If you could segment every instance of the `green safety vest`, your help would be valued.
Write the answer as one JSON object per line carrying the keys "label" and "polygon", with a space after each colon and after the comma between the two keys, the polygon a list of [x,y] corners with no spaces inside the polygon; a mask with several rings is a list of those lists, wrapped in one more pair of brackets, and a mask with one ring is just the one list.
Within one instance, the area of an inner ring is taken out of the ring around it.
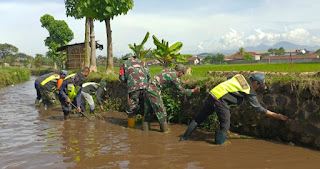
{"label": "green safety vest", "polygon": [[57,80],[61,77],[58,75],[52,75],[50,76],[43,81],[41,83],[42,87],[43,86],[50,81],[57,79],[55,80]]}
{"label": "green safety vest", "polygon": [[247,81],[241,74],[238,74],[236,75],[230,79],[221,83],[212,89],[210,92],[212,94],[218,99],[220,99],[220,98],[228,93],[237,92],[243,92],[247,94],[250,94],[250,86]]}
{"label": "green safety vest", "polygon": [[75,86],[71,83],[72,84],[68,84],[67,87],[67,94],[71,101],[73,101],[73,100],[76,96],[81,88],[80,86]]}

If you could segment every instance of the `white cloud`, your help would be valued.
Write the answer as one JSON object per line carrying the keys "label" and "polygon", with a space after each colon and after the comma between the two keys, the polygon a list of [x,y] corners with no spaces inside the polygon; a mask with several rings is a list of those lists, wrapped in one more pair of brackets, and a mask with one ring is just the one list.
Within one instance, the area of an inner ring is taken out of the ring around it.
{"label": "white cloud", "polygon": [[229,28],[230,30],[230,32],[221,37],[220,41],[222,44],[223,49],[230,48],[230,47],[234,48],[243,47],[245,43],[244,40],[244,33],[242,32],[243,33],[238,33],[235,29],[231,28]]}
{"label": "white cloud", "polygon": [[320,44],[320,37],[314,36],[307,30],[302,28],[298,28],[290,30],[286,28],[279,33],[267,32],[265,32],[260,29],[255,29],[255,33],[254,34],[246,35],[243,33],[238,33],[238,31],[234,29],[230,28],[230,32],[221,37],[220,41],[222,46],[225,48],[227,47],[230,49],[235,49],[241,47],[243,47],[256,46],[261,44],[272,45],[280,41],[286,41],[297,44],[310,45]]}

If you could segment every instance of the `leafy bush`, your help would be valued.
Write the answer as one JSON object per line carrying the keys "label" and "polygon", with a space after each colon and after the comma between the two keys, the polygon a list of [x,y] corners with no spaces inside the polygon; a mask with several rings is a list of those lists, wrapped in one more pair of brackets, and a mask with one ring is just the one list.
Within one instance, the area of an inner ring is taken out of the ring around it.
{"label": "leafy bush", "polygon": [[2,87],[6,86],[23,82],[28,81],[30,78],[30,70],[26,68],[22,68],[4,67],[0,67],[0,87]]}

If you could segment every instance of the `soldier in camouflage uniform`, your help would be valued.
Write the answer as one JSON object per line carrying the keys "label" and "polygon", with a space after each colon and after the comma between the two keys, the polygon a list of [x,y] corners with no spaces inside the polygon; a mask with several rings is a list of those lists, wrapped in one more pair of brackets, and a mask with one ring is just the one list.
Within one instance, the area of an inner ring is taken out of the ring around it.
{"label": "soldier in camouflage uniform", "polygon": [[180,64],[178,64],[175,68],[174,70],[170,68],[166,68],[161,71],[158,75],[156,75],[150,83],[147,90],[146,95],[145,121],[144,123],[143,121],[143,130],[149,130],[150,122],[149,124],[151,114],[150,113],[151,107],[156,115],[160,123],[160,128],[162,132],[164,132],[168,130],[167,123],[167,115],[163,102],[161,95],[161,91],[163,91],[167,88],[176,88],[179,92],[182,95],[186,95],[190,96],[192,93],[199,92],[200,88],[189,89],[185,89],[181,86],[183,82],[178,78],[184,75],[186,69],[184,65]]}
{"label": "soldier in camouflage uniform", "polygon": [[144,110],[144,91],[147,87],[148,83],[150,79],[150,74],[149,69],[146,63],[134,57],[130,56],[124,58],[125,62],[121,65],[120,66],[119,78],[122,82],[127,84],[128,102],[127,115],[128,113],[128,127],[134,128],[135,117],[138,113],[142,114]]}

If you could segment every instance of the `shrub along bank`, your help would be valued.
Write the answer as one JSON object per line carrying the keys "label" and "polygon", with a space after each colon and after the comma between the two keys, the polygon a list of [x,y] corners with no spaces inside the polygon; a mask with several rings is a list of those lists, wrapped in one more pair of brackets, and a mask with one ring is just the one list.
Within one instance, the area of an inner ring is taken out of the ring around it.
{"label": "shrub along bank", "polygon": [[[267,76],[266,82],[269,87],[267,91],[258,91],[258,97],[262,105],[268,109],[288,116],[290,120],[282,121],[258,114],[246,101],[242,105],[231,110],[231,131],[261,138],[283,141],[320,149],[320,81],[318,77],[311,78],[307,77],[283,76]],[[192,120],[201,109],[204,101],[208,95],[208,92],[216,85],[225,80],[227,76],[222,75],[220,76],[207,76],[200,78],[195,78],[187,76],[183,78],[185,88],[201,87],[201,92],[189,96],[179,96],[173,91],[165,91],[163,97],[167,111],[168,117],[171,122],[187,124]],[[107,95],[108,103],[105,107],[111,110],[121,111],[125,111],[127,103],[126,86],[119,81],[117,75],[107,76],[104,74],[92,73],[89,77],[88,81],[94,81],[98,82],[101,80],[107,82]],[[215,129],[217,121],[215,114],[213,114],[201,126],[206,129]]]}
{"label": "shrub along bank", "polygon": [[0,88],[11,85],[27,81],[30,79],[30,70],[26,68],[22,68],[6,67],[0,67]]}

